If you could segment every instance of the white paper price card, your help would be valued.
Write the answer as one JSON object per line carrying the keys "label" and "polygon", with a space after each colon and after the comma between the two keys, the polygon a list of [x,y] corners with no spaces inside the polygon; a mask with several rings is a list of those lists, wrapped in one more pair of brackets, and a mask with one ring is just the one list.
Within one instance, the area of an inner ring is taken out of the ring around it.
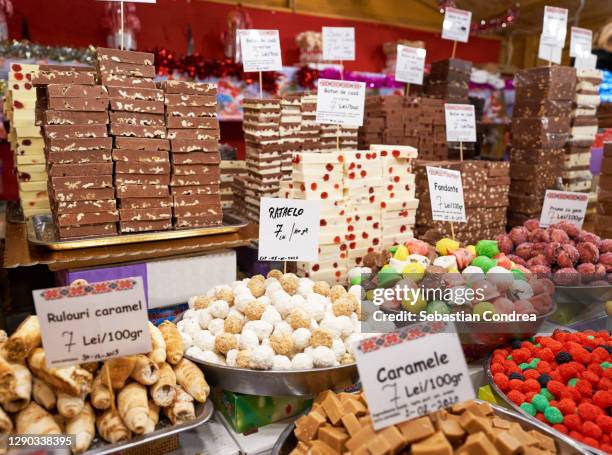
{"label": "white paper price card", "polygon": [[427,166],[428,183],[430,195],[430,199],[433,221],[466,222],[465,207],[461,175],[459,171],[448,169]]}
{"label": "white paper price card", "polygon": [[567,26],[568,10],[565,8],[550,6],[545,6],[541,39],[546,45],[564,48],[567,31]]}
{"label": "white paper price card", "polygon": [[476,142],[475,113],[474,105],[469,104],[445,104],[446,137],[448,142]]}
{"label": "white paper price card", "polygon": [[330,61],[351,61],[355,60],[355,31],[354,27],[322,27],[322,38],[323,60]]}
{"label": "white paper price card", "polygon": [[561,191],[551,190],[547,190],[545,196],[540,219],[540,226],[547,227],[561,221],[567,221],[581,228],[584,220],[589,197],[587,193]]}
{"label": "white paper price card", "polygon": [[404,83],[423,85],[423,80],[424,68],[425,64],[426,50],[421,48],[417,48],[401,45],[397,45],[397,52],[395,77],[396,81],[406,82]]}
{"label": "white paper price card", "polygon": [[259,238],[259,260],[278,261],[295,261],[316,262],[318,257],[320,215],[320,200],[308,200],[273,198],[261,198],[260,203]]}
{"label": "white paper price card", "polygon": [[562,53],[562,46],[558,46],[550,45],[546,44],[541,35],[540,39],[538,51],[538,58],[544,60],[559,64],[561,63]]}
{"label": "white paper price card", "polygon": [[238,35],[241,48],[244,72],[275,71],[282,71],[282,63],[279,34],[277,30],[238,29]]}
{"label": "white paper price card", "polygon": [[577,69],[588,70],[592,70],[596,69],[597,61],[597,55],[593,54],[587,54],[589,55],[577,56],[574,61],[574,67]]}
{"label": "white paper price card", "polygon": [[445,323],[431,323],[428,334],[418,325],[407,327],[398,332],[388,333],[361,340],[356,345],[354,350],[359,373],[368,404],[373,426],[376,430],[422,416],[474,398],[474,391],[468,373],[468,369],[457,334],[449,331]]}
{"label": "white paper price card", "polygon": [[576,27],[571,27],[570,42],[570,49],[569,53],[570,57],[579,57],[591,55],[592,45],[592,30]]}
{"label": "white paper price card", "polygon": [[445,7],[445,14],[442,29],[442,38],[444,39],[462,42],[468,42],[471,23],[472,12],[451,7]]}
{"label": "white paper price card", "polygon": [[147,309],[142,279],[141,276],[82,285],[54,288],[33,291],[36,313],[40,321],[42,340],[48,367],[58,367],[80,363],[100,361],[114,357],[150,352],[151,348],[151,340],[148,325]]}
{"label": "white paper price card", "polygon": [[322,124],[332,124],[352,126],[362,126],[363,122],[365,91],[365,82],[346,81],[323,79],[319,79],[318,83],[316,115],[316,122]]}

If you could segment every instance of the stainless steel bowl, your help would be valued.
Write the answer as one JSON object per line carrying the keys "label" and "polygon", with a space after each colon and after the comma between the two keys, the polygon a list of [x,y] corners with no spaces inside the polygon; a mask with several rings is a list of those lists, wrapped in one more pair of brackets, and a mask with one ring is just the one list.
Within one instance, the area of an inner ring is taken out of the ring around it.
{"label": "stainless steel bowl", "polygon": [[[492,405],[496,415],[511,420],[520,424],[526,431],[533,430],[537,430],[555,439],[557,447],[557,453],[560,455],[569,455],[588,454],[588,451],[572,439],[555,431],[538,421],[533,421],[530,419],[526,419],[523,415],[517,414],[501,407]],[[297,446],[297,441],[294,435],[295,424],[291,424],[280,435],[272,450],[271,455],[287,455]]]}

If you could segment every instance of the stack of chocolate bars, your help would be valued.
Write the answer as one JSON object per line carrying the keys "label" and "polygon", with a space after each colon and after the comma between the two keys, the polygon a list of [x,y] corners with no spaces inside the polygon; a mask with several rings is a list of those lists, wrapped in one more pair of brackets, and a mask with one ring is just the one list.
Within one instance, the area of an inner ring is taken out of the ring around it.
{"label": "stack of chocolate bars", "polygon": [[118,217],[113,184],[113,164],[111,160],[112,139],[107,133],[109,96],[104,86],[95,85],[95,73],[94,69],[42,68],[32,81],[37,86],[39,114],[43,127],[51,207],[58,238],[68,238],[116,234]]}
{"label": "stack of chocolate bars", "polygon": [[469,61],[454,58],[452,59],[437,61],[432,63],[429,75],[427,77],[424,89],[427,96],[442,99],[450,103],[468,103],[468,98],[469,82],[473,64]]}
{"label": "stack of chocolate bars", "polygon": [[565,145],[565,157],[563,173],[563,188],[568,191],[588,192],[591,190],[592,178],[590,171],[590,150],[598,130],[597,109],[599,102],[599,88],[604,74],[599,70],[593,70],[577,69],[577,77],[576,92],[573,104],[571,125],[569,142]]}
{"label": "stack of chocolate bars", "polygon": [[260,197],[273,197],[278,191],[280,181],[282,177],[281,167],[282,161],[282,146],[280,142],[280,128],[281,106],[280,99],[245,99],[243,105],[244,116],[243,129],[245,138],[247,175],[244,181],[244,197],[246,208],[245,214],[250,221],[259,222]]}
{"label": "stack of chocolate bars", "polygon": [[570,134],[570,121],[573,101],[575,97],[576,72],[573,67],[553,66],[520,70],[515,77],[516,95],[512,123],[511,175],[510,202],[508,220],[511,226],[521,225],[526,219],[539,217],[546,189],[561,189],[563,168],[564,148]]}
{"label": "stack of chocolate bars", "polygon": [[50,212],[49,200],[47,190],[47,178],[45,167],[44,144],[40,128],[35,122],[36,90],[32,83],[32,79],[38,71],[39,65],[11,63],[8,76],[7,88],[4,107],[4,114],[10,124],[8,139],[13,154],[18,184],[20,204],[25,217]]}
{"label": "stack of chocolate bars", "polygon": [[302,120],[301,101],[302,96],[299,94],[294,95],[286,95],[280,100],[281,110],[279,129],[281,152],[281,167],[282,179],[286,180],[291,178],[292,162],[291,163],[293,154],[301,150],[302,136],[300,132]]}
{"label": "stack of chocolate bars", "polygon": [[234,182],[236,178],[242,177],[246,176],[246,162],[243,160],[227,160],[223,159],[220,163],[220,195],[222,208],[229,210],[234,206]]}
{"label": "stack of chocolate bars", "polygon": [[172,210],[169,196],[170,166],[168,155],[169,143],[166,137],[166,128],[164,114],[163,92],[156,87],[154,80],[155,70],[153,63],[154,54],[102,48],[97,49],[99,79],[108,91],[110,98],[110,132],[114,139],[112,157],[115,164],[115,173],[114,178],[119,206],[119,232],[126,233],[166,230],[172,228]]}
{"label": "stack of chocolate bars", "polygon": [[215,84],[177,81],[165,81],[164,86],[167,124],[171,147],[172,170],[171,189],[173,200],[173,215],[176,228],[193,228],[218,225],[222,223],[222,214],[220,188],[220,159],[218,144],[220,137],[219,124],[216,115],[216,97],[217,89]]}
{"label": "stack of chocolate bars", "polygon": [[603,148],[603,157],[601,167],[601,174],[599,177],[597,193],[597,212],[595,230],[596,233],[603,238],[612,238],[612,142],[605,142]]}
{"label": "stack of chocolate bars", "polygon": [[366,97],[364,109],[364,124],[359,130],[359,148],[364,149],[368,147],[372,144],[387,144],[391,145],[400,144],[404,144],[405,135],[403,118],[405,110],[404,105],[404,97],[400,95],[391,95],[387,96],[374,95]]}
{"label": "stack of chocolate bars", "polygon": [[451,235],[450,223],[432,220],[430,196],[426,167],[430,166],[456,170],[461,172],[467,223],[454,223],[454,230],[456,239],[462,242],[472,243],[483,238],[492,238],[505,231],[508,202],[508,194],[510,182],[509,171],[509,163],[503,162],[464,160],[466,161],[418,162],[415,169],[416,177],[416,191],[419,202],[416,219],[416,236],[432,242],[443,236]]}
{"label": "stack of chocolate bars", "polygon": [[320,126],[316,121],[316,113],[317,95],[308,94],[302,95],[301,106],[301,124],[299,134],[302,140],[301,145],[301,151],[316,151],[320,149]]}

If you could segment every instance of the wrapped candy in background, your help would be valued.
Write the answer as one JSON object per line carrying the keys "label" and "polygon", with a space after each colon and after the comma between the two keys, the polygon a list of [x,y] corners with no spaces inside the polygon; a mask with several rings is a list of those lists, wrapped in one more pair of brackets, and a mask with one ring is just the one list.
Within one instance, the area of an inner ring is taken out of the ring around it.
{"label": "wrapped candy in background", "polygon": [[[121,2],[107,2],[105,15],[102,19],[102,26],[107,33],[107,46],[113,48],[120,48],[122,45],[121,6]],[[135,34],[140,31],[141,26],[139,18],[136,15],[136,6],[132,3],[126,2],[123,7],[124,8],[123,17],[123,49],[133,50],[137,49],[137,43]]]}
{"label": "wrapped candy in background", "polygon": [[322,53],[322,36],[321,32],[311,31],[305,31],[300,33],[296,37],[296,43],[300,51],[300,55],[299,60],[301,64],[318,63],[323,62]]}

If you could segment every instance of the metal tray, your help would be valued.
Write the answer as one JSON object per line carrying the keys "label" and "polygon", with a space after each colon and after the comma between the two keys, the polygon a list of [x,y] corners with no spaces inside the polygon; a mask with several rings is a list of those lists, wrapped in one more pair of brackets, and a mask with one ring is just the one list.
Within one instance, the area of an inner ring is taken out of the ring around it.
{"label": "metal tray", "polygon": [[171,425],[167,419],[160,416],[159,428],[153,432],[148,434],[135,437],[127,441],[113,444],[109,444],[97,436],[94,440],[89,450],[85,452],[85,455],[100,455],[111,454],[130,449],[173,435],[177,433],[191,429],[207,422],[212,416],[214,409],[212,403],[209,398],[205,403],[196,403],[196,417],[194,420],[177,425]]}
{"label": "metal tray", "polygon": [[262,371],[239,368],[205,362],[186,355],[185,357],[197,364],[203,371],[209,384],[213,386],[218,386],[226,390],[238,393],[267,396],[311,396],[328,389],[346,388],[356,383],[359,378],[356,363],[341,366],[306,370],[274,371]]}
{"label": "metal tray", "polygon": [[559,439],[563,438],[568,439],[575,445],[581,448],[583,453],[590,453],[598,455],[607,455],[606,453],[590,446],[583,444],[568,437],[549,426],[544,424],[535,418],[526,413],[518,406],[508,399],[505,393],[498,388],[493,379],[490,369],[490,365],[493,353],[492,352],[485,358],[484,365],[485,373],[490,386],[495,393],[504,403],[508,407],[512,409],[524,419],[529,421],[532,425],[540,425],[546,428],[550,434],[554,436],[554,438]]}
{"label": "metal tray", "polygon": [[36,215],[28,218],[26,222],[28,241],[32,244],[43,246],[52,250],[65,250],[136,243],[189,238],[193,237],[232,233],[247,225],[247,221],[232,213],[224,213],[222,225],[213,227],[134,233],[110,236],[92,237],[62,240],[57,238],[54,224],[51,214]]}
{"label": "metal tray", "polygon": [[556,285],[555,290],[554,299],[560,303],[568,303],[585,305],[592,304],[600,304],[610,300],[612,300],[612,284],[607,285],[593,286],[584,285],[578,286],[562,286]]}
{"label": "metal tray", "polygon": [[[556,440],[558,455],[570,455],[587,454],[588,452],[572,439],[555,431],[538,421],[533,421],[522,416],[505,409],[498,406],[492,405],[496,415],[503,417],[518,423],[526,430],[536,429]],[[295,424],[290,424],[280,435],[272,450],[271,455],[287,455],[297,446],[297,441],[294,435]]]}

